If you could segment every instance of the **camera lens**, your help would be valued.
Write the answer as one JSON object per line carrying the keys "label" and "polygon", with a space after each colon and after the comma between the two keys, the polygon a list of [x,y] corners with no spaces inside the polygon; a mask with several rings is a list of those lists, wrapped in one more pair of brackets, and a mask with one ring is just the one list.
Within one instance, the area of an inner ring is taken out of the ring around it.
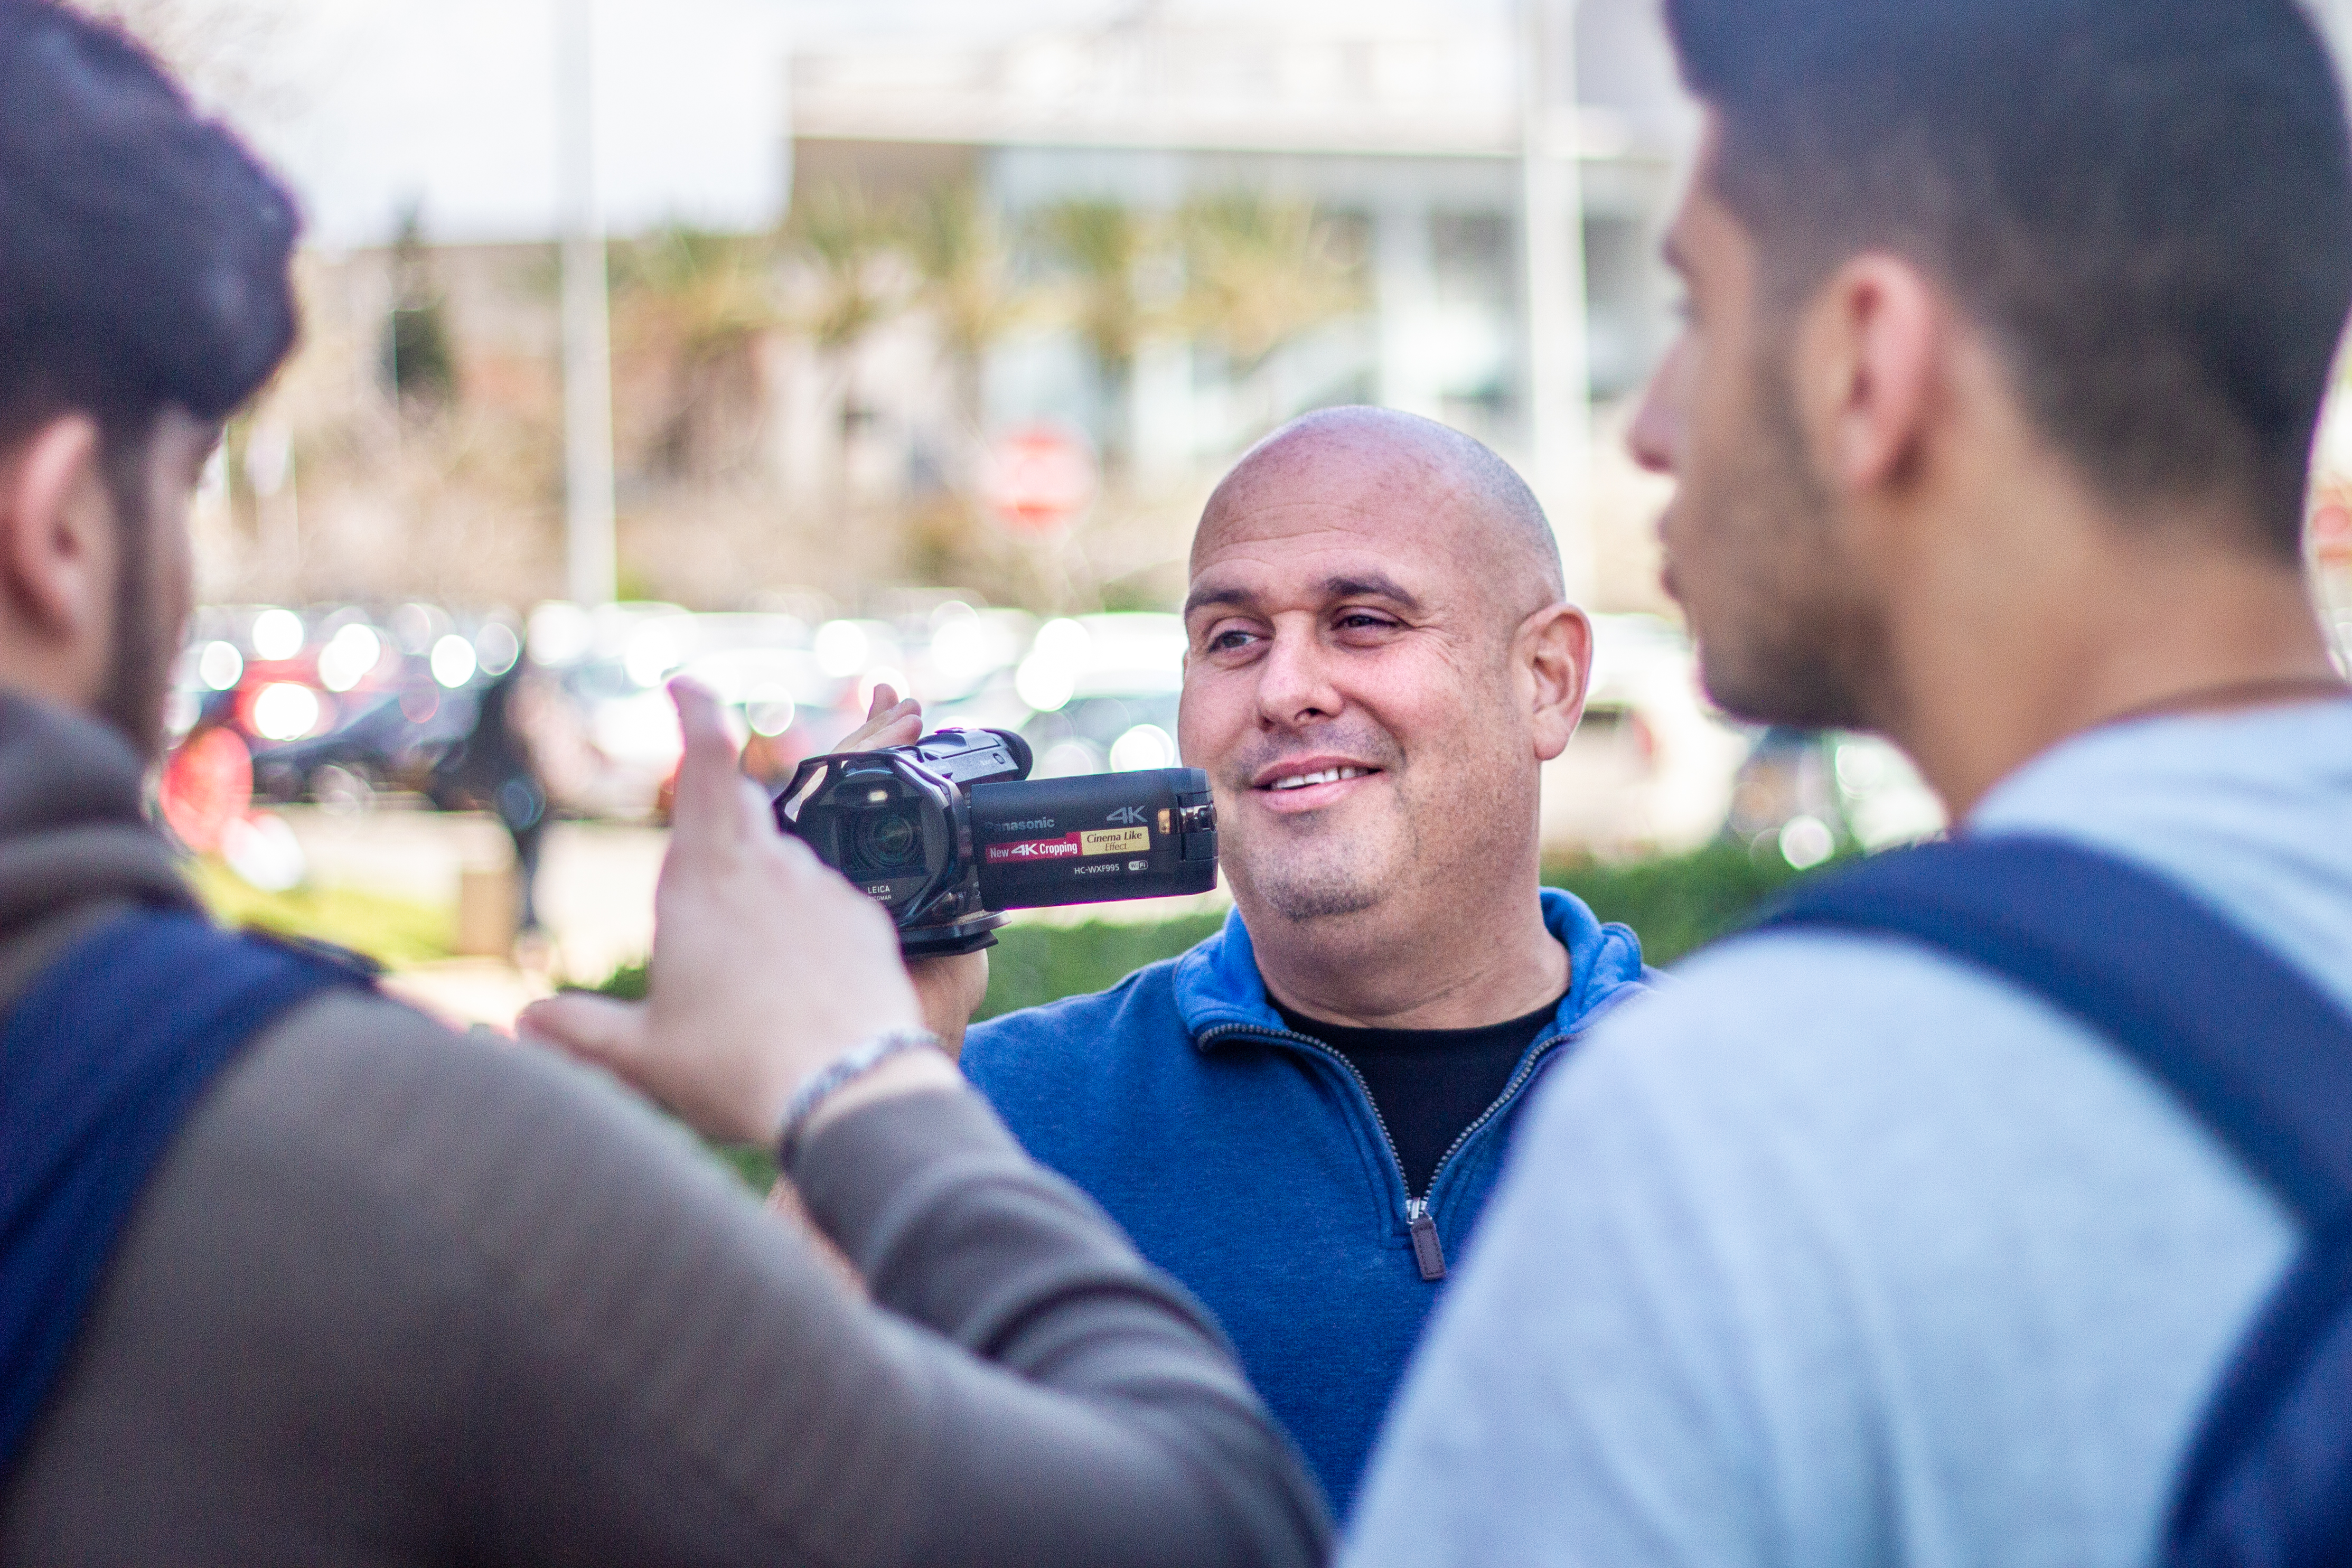
{"label": "camera lens", "polygon": [[896,810],[862,813],[855,832],[858,858],[877,871],[896,871],[919,860],[922,847],[919,824],[911,813]]}

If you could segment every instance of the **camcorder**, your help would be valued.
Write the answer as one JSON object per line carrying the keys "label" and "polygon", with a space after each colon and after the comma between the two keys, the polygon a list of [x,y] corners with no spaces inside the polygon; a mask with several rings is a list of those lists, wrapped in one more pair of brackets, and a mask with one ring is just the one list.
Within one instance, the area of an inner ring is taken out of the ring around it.
{"label": "camcorder", "polygon": [[908,957],[968,953],[992,946],[1007,910],[1202,893],[1215,883],[1217,835],[1209,780],[1200,769],[1175,768],[1031,780],[1032,749],[1019,735],[996,729],[942,729],[908,746],[809,758],[773,798],[775,821],[891,913]]}

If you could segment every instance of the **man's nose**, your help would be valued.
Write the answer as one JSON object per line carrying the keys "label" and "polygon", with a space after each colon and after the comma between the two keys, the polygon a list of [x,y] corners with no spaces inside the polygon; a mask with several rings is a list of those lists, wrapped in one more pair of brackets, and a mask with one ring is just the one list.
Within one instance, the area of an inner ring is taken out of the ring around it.
{"label": "man's nose", "polygon": [[1268,727],[1288,727],[1337,716],[1346,700],[1332,679],[1328,652],[1311,628],[1297,626],[1277,627],[1266,655],[1259,666],[1256,694],[1261,722]]}
{"label": "man's nose", "polygon": [[1650,378],[1637,413],[1627,432],[1626,442],[1631,455],[1643,470],[1663,475],[1676,473],[1682,419],[1683,374],[1687,352],[1686,341],[1678,340]]}

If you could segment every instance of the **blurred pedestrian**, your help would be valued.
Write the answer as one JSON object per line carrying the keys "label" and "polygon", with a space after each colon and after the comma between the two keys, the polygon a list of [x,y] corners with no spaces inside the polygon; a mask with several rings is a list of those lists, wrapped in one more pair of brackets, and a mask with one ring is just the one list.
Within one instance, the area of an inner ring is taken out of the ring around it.
{"label": "blurred pedestrian", "polygon": [[546,1004],[568,1040],[716,1140],[773,1141],[812,1219],[857,1266],[871,1300],[846,1291],[810,1242],[767,1214],[684,1133],[598,1071],[454,1035],[379,994],[359,964],[211,925],[140,807],[191,591],[190,499],[226,419],[270,377],[294,338],[293,205],[273,179],[119,32],[53,0],[0,0],[0,1563],[1311,1563],[1325,1532],[1314,1489],[1196,1305],[1143,1261],[1079,1195],[1028,1161],[926,1033],[887,917],[773,825],[709,693],[676,689],[686,747],[646,1005]]}
{"label": "blurred pedestrian", "polygon": [[[1778,927],[1705,955],[1649,1004],[1620,1014],[1545,1088],[1473,1250],[1408,1379],[1351,1528],[1358,1564],[2147,1563],[2201,1523],[2203,1456],[2266,1428],[2269,1394],[2206,1424],[2236,1359],[2324,1222],[2273,1166],[2285,1150],[2344,1170],[2352,1063],[2352,708],[2314,614],[2299,548],[2310,448],[2352,288],[2352,152],[2331,59],[2294,0],[1666,0],[1685,78],[1706,106],[1703,155],[1666,246],[1687,290],[1687,323],[1631,430],[1634,455],[1679,485],[1663,522],[1669,585],[1690,616],[1710,694],[1748,721],[1881,730],[1906,748],[1960,824],[1957,841],[1865,868],[1855,890],[1908,885],[1942,904],[1882,899],[1840,930]],[[2231,1528],[2278,1531],[2277,1551],[2189,1552],[2193,1561],[2342,1561],[2341,1534],[2289,1538],[2352,1499],[2341,1370],[2294,1417],[2312,1445],[2244,1496]],[[2301,1092],[2223,1113],[2210,1090],[2284,1068],[2303,1073]],[[2152,967],[2130,934],[2202,936]],[[2211,1049],[2193,1071],[2160,1051],[2184,1028]],[[1999,901],[1946,874],[1969,867],[2005,877]],[[2341,1323],[2310,1297],[2302,1328]]]}
{"label": "blurred pedestrian", "polygon": [[535,891],[552,805],[538,758],[529,717],[535,700],[537,674],[527,657],[518,656],[508,669],[493,678],[478,694],[477,720],[470,733],[436,762],[431,784],[432,799],[444,809],[484,810],[493,816],[510,838],[516,882],[516,930],[522,938],[535,937],[541,932]]}

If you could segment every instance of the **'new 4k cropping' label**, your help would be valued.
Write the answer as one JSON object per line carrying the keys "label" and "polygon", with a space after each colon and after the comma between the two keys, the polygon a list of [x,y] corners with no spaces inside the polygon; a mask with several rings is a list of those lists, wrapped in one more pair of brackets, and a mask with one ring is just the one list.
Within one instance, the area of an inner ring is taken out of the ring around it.
{"label": "'new 4k cropping' label", "polygon": [[984,859],[987,863],[1024,862],[1104,855],[1148,852],[1150,841],[1150,830],[1139,826],[1110,830],[1076,831],[1054,838],[1037,838],[984,846]]}

